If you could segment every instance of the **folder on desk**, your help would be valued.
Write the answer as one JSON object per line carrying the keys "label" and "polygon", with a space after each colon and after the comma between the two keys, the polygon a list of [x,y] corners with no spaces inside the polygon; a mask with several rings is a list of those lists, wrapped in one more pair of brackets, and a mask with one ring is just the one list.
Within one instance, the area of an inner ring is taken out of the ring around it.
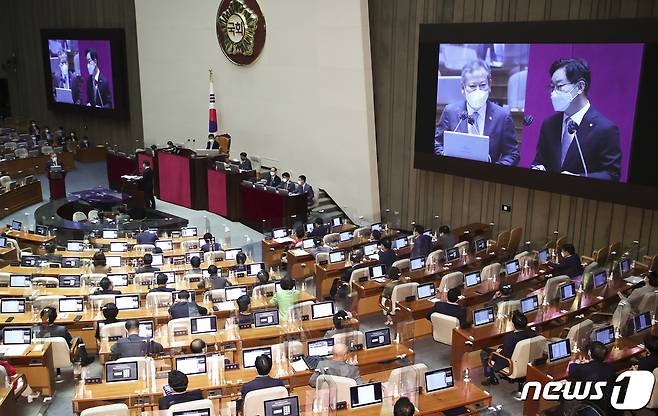
{"label": "folder on desk", "polygon": [[465,159],[487,162],[489,161],[489,136],[478,135],[458,132],[444,131],[444,156],[448,156]]}

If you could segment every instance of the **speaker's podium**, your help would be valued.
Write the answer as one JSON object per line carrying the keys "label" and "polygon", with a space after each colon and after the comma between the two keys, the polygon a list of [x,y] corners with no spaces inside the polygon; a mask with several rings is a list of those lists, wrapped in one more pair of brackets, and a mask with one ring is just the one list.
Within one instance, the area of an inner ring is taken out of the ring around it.
{"label": "speaker's podium", "polygon": [[205,156],[190,149],[178,148],[172,151],[163,149],[157,151],[157,161],[158,167],[157,172],[159,184],[159,199],[192,209],[203,210],[208,210],[208,202],[207,185],[208,181],[207,168],[212,159],[212,155]]}
{"label": "speaker's podium", "polygon": [[67,197],[66,196],[66,187],[65,182],[66,172],[61,165],[59,166],[49,166],[47,176],[48,176],[50,193],[50,199],[53,200]]}

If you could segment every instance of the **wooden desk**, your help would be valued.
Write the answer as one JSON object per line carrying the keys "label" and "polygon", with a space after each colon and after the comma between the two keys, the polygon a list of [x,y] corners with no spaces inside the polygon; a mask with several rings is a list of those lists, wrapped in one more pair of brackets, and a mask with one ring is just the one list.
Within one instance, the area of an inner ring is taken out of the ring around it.
{"label": "wooden desk", "polygon": [[239,221],[242,216],[242,207],[240,195],[240,185],[243,180],[247,180],[255,177],[256,171],[254,170],[238,172],[232,172],[229,170],[219,169],[213,167],[207,169],[208,185],[208,210],[224,217],[232,221]]}
{"label": "wooden desk", "polygon": [[[650,330],[646,330],[641,334],[623,338],[608,347],[609,353],[605,361],[613,365],[617,372],[630,367],[630,359],[635,356],[645,351],[645,349],[637,345],[642,342],[643,336]],[[564,359],[554,363],[547,362],[541,365],[536,365],[528,364],[526,380],[540,382],[542,386],[549,382],[564,380],[568,378],[568,366],[572,359],[580,358],[579,354],[573,353],[571,359]],[[524,401],[523,414],[526,416],[539,416],[540,412],[560,404],[557,402],[546,402],[541,395],[539,400],[532,400],[530,397]],[[655,336],[656,330],[656,325],[651,330]],[[533,389],[529,393],[534,393]]]}
{"label": "wooden desk", "polygon": [[0,414],[5,415],[9,415],[16,414],[16,398],[14,394],[13,390],[10,385],[10,387],[0,388]]}
{"label": "wooden desk", "polygon": [[[314,279],[316,291],[316,295],[319,300],[329,296],[330,290],[334,279],[339,278],[343,272],[352,266],[352,262],[343,261],[336,263],[323,265],[315,264],[315,272]],[[368,259],[361,263],[369,266],[376,265],[378,260]]]}
{"label": "wooden desk", "polygon": [[[40,155],[39,156],[29,157],[23,159],[5,160],[0,162],[0,172],[1,172],[12,177],[23,176],[33,174],[45,174],[48,160],[49,160],[50,156]],[[72,171],[75,167],[74,155],[69,152],[62,152],[57,154],[58,155],[58,159],[62,164],[65,171]]]}
{"label": "wooden desk", "polygon": [[[627,292],[639,285],[630,285],[621,279],[615,279],[609,282],[604,287],[587,292],[579,292],[573,300],[547,305],[541,305],[538,311],[526,314],[530,322],[528,326],[534,328],[538,331],[557,328],[566,324],[573,324],[576,316],[587,312],[591,309],[600,308],[618,301],[617,291]],[[503,336],[514,330],[510,319],[502,318],[489,325],[464,329],[460,328],[453,329],[452,337],[451,361],[455,374],[461,374],[467,354],[502,343]]]}
{"label": "wooden desk", "polygon": [[8,262],[11,261],[17,261],[17,254],[15,248],[11,247],[3,247],[5,248],[0,248],[0,259],[1,259]]}
{"label": "wooden desk", "polygon": [[[13,213],[22,209],[38,203],[43,200],[42,195],[41,182],[37,180],[33,182],[19,186],[14,189],[0,193],[0,212],[4,218],[5,217]],[[3,191],[6,188],[2,187]]]}
{"label": "wooden desk", "polygon": [[10,229],[6,227],[0,228],[0,232],[4,232],[11,238],[16,239],[19,243],[19,245],[31,248],[35,254],[45,254],[45,250],[43,249],[43,245],[54,240],[55,240],[56,236],[43,236],[26,232],[27,231],[18,231]]}
{"label": "wooden desk", "polygon": [[[43,395],[50,396],[54,395],[55,373],[53,363],[53,354],[51,345],[48,341],[42,344],[30,344],[24,354],[17,356],[10,356],[6,355],[1,358],[10,362],[15,368],[17,373],[21,373],[25,375],[28,383],[31,388],[42,391]],[[42,350],[37,351],[38,347]]]}
{"label": "wooden desk", "polygon": [[107,150],[105,146],[101,145],[96,146],[83,149],[77,149],[75,156],[76,160],[83,163],[88,163],[104,161],[106,157]]}

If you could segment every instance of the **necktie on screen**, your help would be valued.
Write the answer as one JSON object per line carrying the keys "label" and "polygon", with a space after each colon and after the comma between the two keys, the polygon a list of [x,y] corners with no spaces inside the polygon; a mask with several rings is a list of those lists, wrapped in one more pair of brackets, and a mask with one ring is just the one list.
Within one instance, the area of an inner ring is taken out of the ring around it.
{"label": "necktie on screen", "polygon": [[568,129],[568,124],[571,119],[567,117],[564,122],[563,129],[561,144],[561,167],[563,164],[567,154],[573,138]]}
{"label": "necktie on screen", "polygon": [[469,124],[471,132],[469,133],[478,135],[480,134],[478,122],[479,113],[476,111],[472,113],[471,117],[472,117],[474,121],[473,125],[471,125]]}

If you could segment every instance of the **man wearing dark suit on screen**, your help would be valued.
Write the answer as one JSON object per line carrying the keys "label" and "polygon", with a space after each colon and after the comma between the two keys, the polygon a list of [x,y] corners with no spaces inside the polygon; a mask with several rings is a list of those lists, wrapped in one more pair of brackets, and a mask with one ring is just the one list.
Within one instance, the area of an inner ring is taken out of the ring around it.
{"label": "man wearing dark suit on screen", "polygon": [[148,160],[143,161],[142,184],[144,195],[144,203],[147,208],[155,209],[155,201],[153,193],[153,172],[151,168],[150,163]]}
{"label": "man wearing dark suit on screen", "polygon": [[591,72],[587,62],[581,59],[561,59],[554,62],[550,67],[551,81],[551,100],[556,113],[542,122],[535,158],[532,164],[532,169],[614,181],[619,181],[622,155],[618,127],[595,109],[587,99],[591,80]]}
{"label": "man wearing dark suit on screen", "polygon": [[[465,100],[447,105],[442,112],[439,123],[435,133],[434,153],[439,156],[444,155],[444,131],[450,131],[489,136],[489,162],[501,165],[516,165],[519,160],[519,148],[516,136],[516,130],[511,115],[508,111],[488,100],[491,84],[491,73],[488,64],[480,60],[474,60],[465,65],[462,70],[462,82],[461,87]],[[464,119],[464,115],[468,117]]]}
{"label": "man wearing dark suit on screen", "polygon": [[106,77],[101,74],[98,62],[98,54],[95,48],[88,48],[85,54],[87,63],[87,68],[90,75],[86,82],[87,92],[87,105],[89,106],[105,108],[112,108],[112,100],[109,83]]}

